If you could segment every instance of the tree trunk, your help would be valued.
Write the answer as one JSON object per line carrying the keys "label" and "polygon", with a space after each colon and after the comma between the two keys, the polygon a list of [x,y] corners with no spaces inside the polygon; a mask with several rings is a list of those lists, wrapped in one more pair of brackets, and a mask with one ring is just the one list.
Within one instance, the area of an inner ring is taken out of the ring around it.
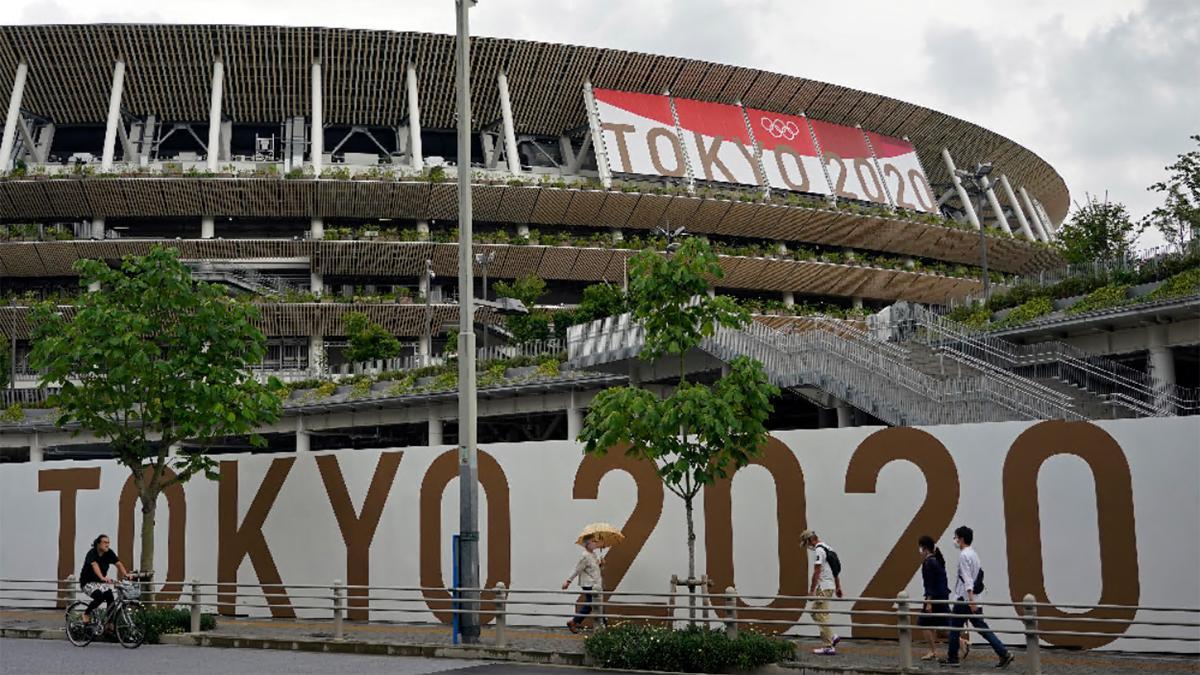
{"label": "tree trunk", "polygon": [[689,593],[689,620],[694,623],[696,612],[695,589],[695,539],[693,509],[693,497],[689,495],[685,500],[688,546],[688,577],[687,581]]}
{"label": "tree trunk", "polygon": [[154,560],[154,541],[156,517],[157,495],[142,494],[140,498],[142,509],[142,517],[140,541],[141,545],[138,569],[144,572],[153,572]]}

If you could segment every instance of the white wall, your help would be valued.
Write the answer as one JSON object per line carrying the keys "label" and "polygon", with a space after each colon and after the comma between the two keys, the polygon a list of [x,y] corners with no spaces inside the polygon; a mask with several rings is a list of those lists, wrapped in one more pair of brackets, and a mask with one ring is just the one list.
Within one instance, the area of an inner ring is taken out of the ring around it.
{"label": "white wall", "polygon": [[[921,597],[920,578],[912,558],[918,534],[929,533],[939,540],[953,570],[952,528],[965,523],[974,528],[992,601],[1020,597],[1033,589],[1010,587],[1010,563],[1037,559],[1028,546],[1040,539],[1047,595],[1055,603],[1097,603],[1101,598],[1101,563],[1122,574],[1111,590],[1130,592],[1135,580],[1117,555],[1100,556],[1096,485],[1087,463],[1075,456],[1059,453],[1046,460],[1033,486],[1004,486],[1005,467],[1018,453],[1079,448],[1103,456],[1104,471],[1120,479],[1127,460],[1133,500],[1132,514],[1120,508],[1119,490],[1102,489],[1103,519],[1119,548],[1136,546],[1138,604],[1200,607],[1200,447],[1200,417],[1084,423],[1026,422],[935,427],[924,430],[948,450],[948,457],[920,432],[863,428],[776,432],[803,470],[804,490],[800,493],[794,476],[784,479],[787,499],[805,498],[806,511],[776,514],[775,485],[768,470],[752,465],[736,475],[732,489],[733,561],[741,594],[776,594],[781,564],[776,533],[812,527],[840,553],[847,595],[860,595],[895,545],[903,557],[893,571],[914,597]],[[639,495],[633,479],[621,470],[603,475],[596,500],[572,497],[583,456],[574,442],[487,445],[507,478],[511,519],[511,588],[556,588],[572,569],[579,551],[572,543],[582,525],[599,519],[624,524]],[[336,457],[357,516],[382,451],[362,451],[246,456],[239,459],[238,522],[242,521],[273,459],[296,458],[262,529],[284,584],[326,583],[347,577],[346,548],[315,458],[326,453]],[[79,491],[75,514],[77,529],[67,562],[75,573],[92,538],[101,531],[110,535],[119,550],[117,498],[129,472],[110,461],[0,465],[0,578],[50,578],[59,566],[60,492],[38,490],[54,470],[99,467],[99,489]],[[419,585],[421,486],[434,459],[451,448],[396,448],[402,455],[369,553],[372,585]],[[687,573],[683,510],[681,501],[666,491],[660,517],[619,587],[619,591],[664,592],[671,574]],[[186,579],[217,580],[219,484],[199,477],[186,485]],[[922,529],[897,542],[926,498],[925,477],[915,463],[888,459],[909,452],[937,476],[934,488],[944,503],[923,513]],[[450,581],[449,535],[457,529],[457,480],[451,480],[441,505],[444,584]],[[882,464],[873,492],[846,489],[851,460],[863,465],[874,452]],[[1036,498],[1040,507],[1041,530],[1006,533],[1006,511],[1026,507]],[[160,501],[155,568],[167,570],[168,512],[165,497]],[[1122,638],[1103,646],[1131,650],[1196,650],[1196,646]],[[698,503],[698,570],[706,571],[704,504]],[[803,588],[803,567],[785,564],[784,578]],[[237,571],[240,583],[259,581],[248,558]],[[650,498],[642,522],[652,524],[658,508]],[[1001,611],[997,625],[1016,627],[1011,611]],[[811,620],[806,615],[796,631],[811,634]],[[654,494],[653,481],[643,482],[643,499]],[[1017,453],[1009,449],[1024,434],[1026,447]],[[482,544],[487,572],[487,534]],[[1148,633],[1155,629],[1138,627],[1130,633]],[[1103,448],[1108,435],[1118,446]],[[956,475],[959,497],[952,500]]]}

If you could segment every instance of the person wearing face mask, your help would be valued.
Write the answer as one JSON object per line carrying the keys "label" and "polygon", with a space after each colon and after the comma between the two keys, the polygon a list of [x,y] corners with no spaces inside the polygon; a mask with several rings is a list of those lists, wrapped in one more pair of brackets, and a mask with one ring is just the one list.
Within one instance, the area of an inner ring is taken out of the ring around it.
{"label": "person wearing face mask", "polygon": [[921,659],[929,662],[938,658],[936,647],[936,632],[947,628],[949,623],[946,617],[934,615],[950,613],[949,592],[945,562],[943,555],[931,536],[925,535],[919,538],[919,551],[923,559],[921,571],[924,590],[924,601],[921,615],[918,619],[918,625],[924,629],[929,643],[929,650]]}
{"label": "person wearing face mask", "polygon": [[[94,541],[85,558],[79,579],[83,592],[92,598],[83,617],[84,624],[91,622],[94,611],[103,603],[107,603],[106,607],[111,607],[115,600],[113,593],[113,585],[117,579],[128,576],[128,572],[112,548],[108,535],[100,534]],[[110,567],[115,564],[119,575],[116,579],[108,576]]]}

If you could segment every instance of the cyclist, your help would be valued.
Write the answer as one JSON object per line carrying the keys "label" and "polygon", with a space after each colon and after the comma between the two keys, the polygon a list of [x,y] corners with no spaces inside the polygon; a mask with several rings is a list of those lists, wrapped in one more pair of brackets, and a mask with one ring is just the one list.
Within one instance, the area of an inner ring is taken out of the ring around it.
{"label": "cyclist", "polygon": [[83,617],[85,625],[91,622],[93,612],[104,602],[109,609],[114,603],[113,586],[116,580],[108,576],[110,566],[115,564],[120,578],[130,575],[112,548],[108,535],[100,534],[94,541],[91,549],[87,552],[80,575],[80,584],[84,593],[92,598]]}

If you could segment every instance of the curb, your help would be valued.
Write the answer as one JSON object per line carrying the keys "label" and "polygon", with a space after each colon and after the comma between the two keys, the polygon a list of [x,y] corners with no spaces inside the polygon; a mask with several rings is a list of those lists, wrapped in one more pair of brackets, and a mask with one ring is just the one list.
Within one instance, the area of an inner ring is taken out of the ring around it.
{"label": "curb", "polygon": [[238,637],[203,634],[170,634],[161,636],[162,644],[226,648],[272,649],[279,650],[355,654],[401,656],[518,662],[549,665],[583,666],[585,654],[484,646],[454,646],[351,640],[301,640],[272,638]]}
{"label": "curb", "polygon": [[[484,646],[455,646],[393,643],[351,640],[294,640],[274,638],[247,638],[219,635],[181,633],[160,635],[160,643],[168,645],[245,649],[317,652],[325,653],[499,661],[518,663],[580,667],[586,666],[606,670],[585,662],[585,654]],[[817,666],[796,662],[784,662],[773,667],[769,666],[753,672],[760,673],[820,674],[839,673],[845,675],[893,675],[904,672],[900,668],[824,665]],[[62,629],[0,627],[0,638],[62,640],[64,636]],[[612,672],[648,672],[644,671],[617,671]]]}

